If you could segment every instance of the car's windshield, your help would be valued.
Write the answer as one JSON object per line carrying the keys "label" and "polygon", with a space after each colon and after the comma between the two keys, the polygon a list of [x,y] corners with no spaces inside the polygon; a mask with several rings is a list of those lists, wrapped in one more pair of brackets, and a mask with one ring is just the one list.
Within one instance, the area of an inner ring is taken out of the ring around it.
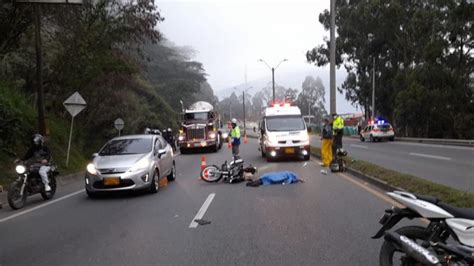
{"label": "car's windshield", "polygon": [[267,129],[270,131],[296,131],[305,130],[305,125],[302,117],[300,116],[281,116],[277,117],[267,117],[266,120]]}
{"label": "car's windshield", "polygon": [[99,155],[102,156],[121,155],[138,154],[142,154],[150,152],[152,148],[152,138],[135,138],[133,139],[125,139],[113,140],[106,144],[106,146],[100,151]]}
{"label": "car's windshield", "polygon": [[197,113],[186,113],[185,116],[185,120],[207,120],[209,117],[209,113],[207,112],[201,112]]}
{"label": "car's windshield", "polygon": [[378,125],[376,126],[382,130],[386,130],[390,129],[390,125],[386,124],[382,124],[384,125]]}

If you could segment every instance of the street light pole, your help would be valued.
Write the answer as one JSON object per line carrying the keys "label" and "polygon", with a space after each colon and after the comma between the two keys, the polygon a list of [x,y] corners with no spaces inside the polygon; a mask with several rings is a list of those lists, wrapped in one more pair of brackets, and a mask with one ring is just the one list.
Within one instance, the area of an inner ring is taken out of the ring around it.
{"label": "street light pole", "polygon": [[286,61],[288,61],[288,59],[284,59],[280,61],[276,67],[270,67],[263,59],[259,59],[258,61],[263,62],[272,72],[272,88],[273,96],[272,94],[273,103],[275,100],[275,83],[274,74],[275,70],[279,67],[280,64]]}
{"label": "street light pole", "polygon": [[373,57],[373,82],[372,80],[373,85],[372,92],[372,119],[375,119],[375,57]]}
{"label": "street light pole", "polygon": [[243,97],[243,115],[244,131],[244,135],[246,135],[246,114],[245,110],[246,112],[245,105],[245,92],[244,90],[242,91]]}
{"label": "street light pole", "polygon": [[272,99],[274,103],[275,101],[275,85],[274,74],[274,70],[276,69],[272,68],[272,92],[273,92],[272,96],[273,94]]}
{"label": "street light pole", "polygon": [[336,13],[335,4],[335,0],[331,0],[330,15],[331,15],[330,20],[330,110],[331,114],[337,113],[336,112],[336,91],[335,82],[336,78],[335,75],[335,11]]}

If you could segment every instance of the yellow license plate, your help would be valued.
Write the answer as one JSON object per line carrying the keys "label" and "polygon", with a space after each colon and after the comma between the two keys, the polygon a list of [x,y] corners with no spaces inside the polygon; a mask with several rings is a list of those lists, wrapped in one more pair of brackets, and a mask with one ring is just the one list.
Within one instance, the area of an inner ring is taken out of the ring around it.
{"label": "yellow license plate", "polygon": [[293,148],[286,148],[285,151],[286,154],[294,154],[295,153],[295,149]]}
{"label": "yellow license plate", "polygon": [[109,186],[119,185],[120,183],[120,178],[116,177],[112,178],[104,178],[103,183],[104,181],[104,185]]}

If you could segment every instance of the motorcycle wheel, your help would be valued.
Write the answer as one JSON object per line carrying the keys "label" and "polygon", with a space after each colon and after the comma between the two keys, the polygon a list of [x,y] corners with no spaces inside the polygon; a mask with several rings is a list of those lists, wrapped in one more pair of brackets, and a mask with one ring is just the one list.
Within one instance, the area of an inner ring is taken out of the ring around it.
{"label": "motorcycle wheel", "polygon": [[203,180],[210,183],[217,182],[222,178],[222,175],[220,171],[217,166],[213,165],[211,165],[206,167],[202,170],[200,175],[202,180]]}
{"label": "motorcycle wheel", "polygon": [[[398,249],[396,245],[389,241],[385,240],[381,248],[379,256],[379,261],[381,266],[404,265],[418,265],[416,261],[404,255],[402,251]],[[399,234],[403,235],[420,244],[429,238],[430,234],[424,227],[416,226],[409,226],[403,227],[395,231]]]}
{"label": "motorcycle wheel", "polygon": [[9,187],[7,196],[8,198],[8,202],[11,208],[16,210],[17,209],[21,209],[25,205],[27,197],[27,195],[26,186],[22,196],[20,196],[21,187],[23,182],[15,181]]}
{"label": "motorcycle wheel", "polygon": [[43,189],[41,192],[41,195],[44,200],[48,200],[53,198],[55,194],[57,185],[55,177],[49,177],[49,183],[51,190],[47,192]]}

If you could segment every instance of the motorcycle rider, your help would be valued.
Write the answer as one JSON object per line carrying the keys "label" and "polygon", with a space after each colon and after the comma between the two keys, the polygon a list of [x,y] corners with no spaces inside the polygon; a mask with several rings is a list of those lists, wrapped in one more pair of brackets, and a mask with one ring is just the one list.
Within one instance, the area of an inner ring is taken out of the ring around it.
{"label": "motorcycle rider", "polygon": [[232,154],[234,158],[234,160],[238,158],[239,156],[240,136],[241,138],[240,129],[237,124],[237,119],[233,118],[231,120],[232,131],[231,129],[230,135],[232,146]]}
{"label": "motorcycle rider", "polygon": [[33,163],[41,163],[41,167],[39,169],[39,174],[45,187],[45,191],[51,191],[51,187],[49,186],[48,173],[51,169],[50,164],[49,164],[51,160],[52,154],[49,148],[44,145],[44,139],[42,135],[38,134],[34,134],[32,140],[32,145],[24,156],[21,160],[24,161],[29,161]]}

